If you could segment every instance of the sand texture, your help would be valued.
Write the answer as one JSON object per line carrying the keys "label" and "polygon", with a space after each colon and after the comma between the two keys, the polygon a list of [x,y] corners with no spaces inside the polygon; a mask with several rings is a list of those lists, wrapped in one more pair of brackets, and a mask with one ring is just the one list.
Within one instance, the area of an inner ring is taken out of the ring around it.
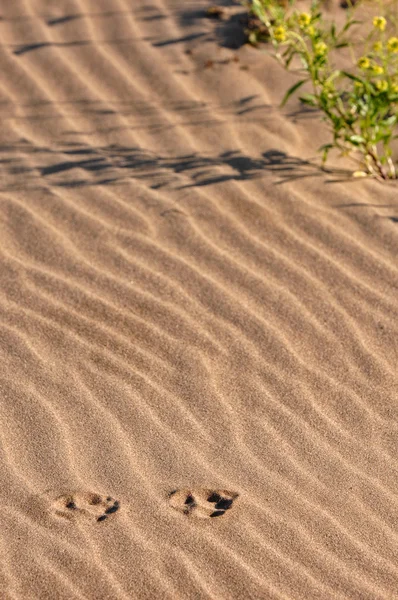
{"label": "sand texture", "polygon": [[398,596],[398,410],[397,398],[398,302],[398,186],[347,179],[349,164],[335,158],[328,173],[321,172],[314,158],[326,135],[318,117],[293,100],[282,110],[277,105],[294,78],[263,52],[240,44],[239,5],[229,5],[223,21],[204,18],[205,0],[0,0],[0,273],[1,397],[0,404],[1,600],[396,600]]}

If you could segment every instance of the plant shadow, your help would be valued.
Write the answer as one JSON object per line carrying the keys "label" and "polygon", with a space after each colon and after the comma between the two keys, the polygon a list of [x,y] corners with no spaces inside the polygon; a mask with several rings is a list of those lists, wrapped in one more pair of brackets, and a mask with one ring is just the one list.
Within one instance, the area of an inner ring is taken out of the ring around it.
{"label": "plant shadow", "polygon": [[[171,187],[175,189],[186,189],[213,185],[233,181],[242,182],[261,178],[270,173],[277,176],[275,185],[310,177],[323,177],[328,173],[337,173],[321,167],[314,162],[291,156],[277,149],[269,149],[256,157],[245,154],[238,150],[225,151],[213,156],[197,153],[174,156],[163,156],[139,147],[129,147],[116,144],[97,146],[74,142],[66,143],[58,147],[42,147],[34,146],[22,139],[18,144],[0,147],[0,166],[2,170],[4,183],[0,189],[5,190],[43,187],[61,187],[74,188],[127,183],[137,179],[143,181],[152,189]],[[348,177],[350,172],[340,170],[339,175]]]}
{"label": "plant shadow", "polygon": [[178,15],[181,25],[186,28],[200,25],[205,26],[208,31],[206,41],[215,41],[222,47],[233,49],[238,49],[247,42],[247,36],[245,32],[245,27],[248,21],[248,12],[242,6],[242,2],[230,0],[226,0],[223,2],[216,2],[217,6],[220,10],[220,14],[215,15],[212,19],[208,12],[209,7],[200,9],[194,8],[185,9],[179,12]]}

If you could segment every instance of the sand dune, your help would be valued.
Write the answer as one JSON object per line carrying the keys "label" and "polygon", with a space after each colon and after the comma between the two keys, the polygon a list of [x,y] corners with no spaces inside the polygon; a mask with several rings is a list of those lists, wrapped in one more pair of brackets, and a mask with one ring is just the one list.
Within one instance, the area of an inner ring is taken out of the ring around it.
{"label": "sand dune", "polygon": [[247,600],[392,600],[398,597],[397,249],[398,208],[396,186],[347,179],[350,165],[336,159],[328,174],[320,171],[314,156],[326,133],[316,117],[293,100],[283,111],[277,106],[291,78],[266,54],[239,44],[239,4],[228,6],[224,22],[204,18],[207,1],[161,0],[4,0],[1,4],[0,195],[1,454],[2,505],[0,595],[3,600]]}

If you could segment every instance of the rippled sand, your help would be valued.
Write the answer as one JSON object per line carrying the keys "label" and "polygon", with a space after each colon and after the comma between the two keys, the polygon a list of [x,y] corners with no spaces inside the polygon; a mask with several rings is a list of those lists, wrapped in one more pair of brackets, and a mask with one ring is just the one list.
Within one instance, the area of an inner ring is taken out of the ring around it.
{"label": "rippled sand", "polygon": [[397,187],[347,179],[348,164],[335,160],[329,173],[320,172],[314,157],[326,134],[317,117],[293,100],[283,111],[277,107],[287,86],[293,82],[268,55],[239,44],[239,5],[229,7],[222,22],[204,18],[205,0],[3,0],[0,4],[1,51],[0,56],[0,199],[1,463],[0,594],[2,600],[392,600],[398,597],[398,410],[397,406],[398,226]]}

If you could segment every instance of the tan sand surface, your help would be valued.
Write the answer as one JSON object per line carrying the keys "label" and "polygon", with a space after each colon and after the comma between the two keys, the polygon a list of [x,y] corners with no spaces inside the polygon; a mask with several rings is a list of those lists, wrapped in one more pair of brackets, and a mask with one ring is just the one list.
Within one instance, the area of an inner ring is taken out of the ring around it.
{"label": "tan sand surface", "polygon": [[327,140],[318,118],[293,100],[281,111],[277,105],[294,76],[285,74],[268,54],[239,44],[239,5],[230,3],[223,21],[205,19],[206,0],[0,0],[0,206],[1,458],[0,599],[5,600],[390,600],[398,599],[398,406],[397,402],[398,262],[398,186],[346,179],[350,165],[336,158],[329,173],[321,173],[315,160],[317,147]]}

